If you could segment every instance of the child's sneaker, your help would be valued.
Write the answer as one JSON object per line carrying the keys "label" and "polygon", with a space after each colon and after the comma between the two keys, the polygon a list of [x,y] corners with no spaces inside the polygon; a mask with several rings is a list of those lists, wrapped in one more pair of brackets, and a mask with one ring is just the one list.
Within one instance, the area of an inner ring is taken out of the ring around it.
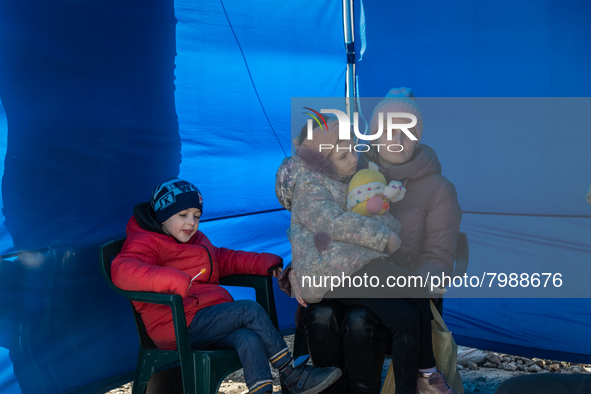
{"label": "child's sneaker", "polygon": [[303,356],[295,360],[293,364],[285,368],[280,374],[280,380],[288,390],[290,394],[315,394],[320,392],[328,387],[337,380],[339,379],[342,373],[340,369],[336,367],[328,367],[318,368],[305,364],[310,356]]}
{"label": "child's sneaker", "polygon": [[419,373],[417,380],[417,394],[459,394],[448,384],[444,375],[440,370],[435,373],[427,374]]}

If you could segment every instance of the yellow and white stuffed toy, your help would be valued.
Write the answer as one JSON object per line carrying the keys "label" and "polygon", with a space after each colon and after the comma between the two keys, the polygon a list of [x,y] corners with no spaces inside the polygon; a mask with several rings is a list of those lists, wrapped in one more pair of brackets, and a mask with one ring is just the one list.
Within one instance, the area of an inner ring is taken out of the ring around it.
{"label": "yellow and white stuffed toy", "polygon": [[347,210],[363,215],[383,215],[389,211],[389,203],[393,203],[399,201],[404,197],[406,190],[399,181],[391,181],[388,185],[384,176],[379,172],[376,164],[369,162],[369,168],[358,171],[351,180],[348,187],[347,206]]}

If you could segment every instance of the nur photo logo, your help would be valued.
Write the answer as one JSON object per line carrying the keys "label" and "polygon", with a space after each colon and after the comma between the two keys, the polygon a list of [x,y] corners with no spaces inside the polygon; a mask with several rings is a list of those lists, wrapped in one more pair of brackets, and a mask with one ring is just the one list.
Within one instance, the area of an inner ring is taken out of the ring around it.
{"label": "nur photo logo", "polygon": [[[308,119],[307,124],[307,132],[306,139],[313,140],[314,120],[321,130],[328,129],[326,117],[321,114],[331,114],[335,115],[338,121],[339,133],[339,140],[348,140],[353,141],[351,131],[351,124],[349,116],[345,112],[334,109],[321,109],[319,112],[309,107],[302,107],[314,113],[305,112],[303,113],[310,116],[314,119]],[[407,112],[386,112],[386,133],[387,141],[392,141],[392,135],[394,130],[400,130],[410,139],[414,141],[418,140],[409,129],[413,128],[417,123],[417,119],[415,115]],[[364,134],[359,131],[359,116],[358,112],[354,112],[352,129],[357,140],[368,141],[377,141],[384,134],[384,112],[378,112],[378,129],[372,134]],[[379,151],[382,147],[391,152],[402,152],[404,148],[399,144],[370,143],[372,144],[357,143],[349,145],[348,147],[336,146],[337,151],[344,150],[359,152],[366,152],[370,150],[372,145]],[[328,144],[320,144],[319,151],[326,149],[333,149],[336,145]],[[411,122],[403,123],[399,123],[400,119],[409,119]]]}

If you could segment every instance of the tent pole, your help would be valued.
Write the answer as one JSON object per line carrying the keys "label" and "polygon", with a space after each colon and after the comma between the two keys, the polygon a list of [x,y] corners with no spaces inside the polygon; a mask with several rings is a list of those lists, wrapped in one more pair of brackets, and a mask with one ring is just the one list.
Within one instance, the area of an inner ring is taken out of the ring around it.
{"label": "tent pole", "polygon": [[351,122],[351,126],[354,119],[352,115],[355,111],[355,59],[354,36],[353,9],[353,0],[343,0],[343,14],[344,34],[347,57],[346,80],[346,103],[347,113]]}

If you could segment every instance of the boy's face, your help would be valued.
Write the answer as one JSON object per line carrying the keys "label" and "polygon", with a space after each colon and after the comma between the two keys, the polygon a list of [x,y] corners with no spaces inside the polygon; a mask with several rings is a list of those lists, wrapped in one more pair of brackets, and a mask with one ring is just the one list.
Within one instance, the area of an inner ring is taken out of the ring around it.
{"label": "boy's face", "polygon": [[200,217],[201,217],[201,210],[194,208],[190,208],[179,212],[168,219],[162,224],[163,231],[168,235],[172,236],[180,242],[184,243],[188,242],[198,229]]}

